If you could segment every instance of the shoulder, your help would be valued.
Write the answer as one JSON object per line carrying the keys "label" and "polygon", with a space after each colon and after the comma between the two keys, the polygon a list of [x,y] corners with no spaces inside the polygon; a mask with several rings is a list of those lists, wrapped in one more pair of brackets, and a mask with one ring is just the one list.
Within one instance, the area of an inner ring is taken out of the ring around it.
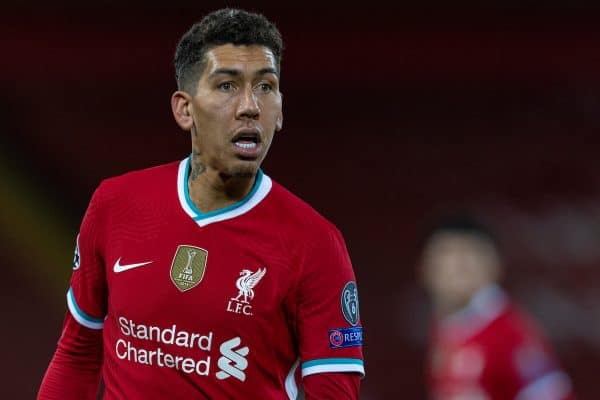
{"label": "shoulder", "polygon": [[510,317],[512,321],[513,328],[516,332],[524,341],[531,342],[537,342],[546,345],[547,343],[547,339],[541,326],[537,320],[523,309],[517,305],[513,305],[509,312]]}
{"label": "shoulder", "polygon": [[517,348],[525,344],[532,345],[546,346],[547,341],[542,331],[535,320],[517,305],[510,301],[505,310],[494,322],[491,327],[493,332],[499,343],[504,343],[506,347]]}
{"label": "shoulder", "polygon": [[277,231],[288,252],[294,255],[305,268],[299,269],[299,273],[306,273],[309,269],[318,274],[328,270],[332,273],[339,272],[341,267],[344,271],[352,269],[345,240],[339,229],[330,221],[319,213],[307,203],[274,181],[269,200],[271,204],[268,208],[272,213],[269,219],[273,222],[272,229]]}
{"label": "shoulder", "polygon": [[332,222],[322,215],[306,202],[275,181],[272,182],[271,196],[278,215],[297,231],[301,230],[310,234],[319,236],[324,235],[328,235],[341,236],[339,230]]}
{"label": "shoulder", "polygon": [[524,335],[538,330],[534,321],[525,311],[512,301],[509,301],[504,311],[498,320],[499,325],[501,325],[504,330],[513,332],[516,335]]}
{"label": "shoulder", "polygon": [[128,172],[121,175],[105,179],[99,184],[92,197],[88,210],[93,209],[107,217],[115,212],[127,212],[132,209],[139,209],[149,207],[155,208],[165,200],[175,196],[177,192],[176,188],[177,172],[179,161],[135,171]]}
{"label": "shoulder", "polygon": [[166,182],[171,181],[174,186],[176,181],[172,180],[177,176],[177,172],[180,161],[170,163],[152,167],[128,172],[120,175],[103,180],[99,186],[97,191],[106,196],[117,195],[128,192],[137,192],[141,190],[145,192],[154,188],[164,186]]}

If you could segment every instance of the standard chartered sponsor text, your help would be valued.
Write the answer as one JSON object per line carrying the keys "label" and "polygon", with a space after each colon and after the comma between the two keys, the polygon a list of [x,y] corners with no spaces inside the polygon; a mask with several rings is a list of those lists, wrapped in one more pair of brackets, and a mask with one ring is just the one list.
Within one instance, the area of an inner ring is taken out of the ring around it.
{"label": "standard chartered sponsor text", "polygon": [[163,350],[160,346],[150,349],[143,347],[137,347],[127,338],[149,341],[188,349],[192,348],[207,352],[211,350],[213,335],[212,331],[204,335],[187,331],[182,329],[178,329],[175,323],[168,328],[164,328],[138,323],[124,317],[119,317],[118,320],[121,332],[125,337],[117,340],[115,346],[116,354],[119,359],[146,365],[171,368],[190,374],[195,373],[202,376],[210,375],[210,356],[208,355],[201,359],[196,359],[172,354]]}

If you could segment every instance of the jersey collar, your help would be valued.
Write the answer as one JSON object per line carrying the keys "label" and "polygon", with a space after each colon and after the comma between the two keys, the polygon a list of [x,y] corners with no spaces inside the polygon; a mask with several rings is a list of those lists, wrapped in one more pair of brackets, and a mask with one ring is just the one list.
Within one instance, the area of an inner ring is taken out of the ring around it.
{"label": "jersey collar", "polygon": [[267,196],[271,189],[272,185],[272,180],[259,169],[255,181],[253,188],[247,196],[239,202],[230,206],[217,210],[206,213],[201,212],[194,204],[191,200],[187,183],[190,165],[190,157],[181,161],[179,165],[177,182],[178,196],[181,206],[186,213],[201,227],[214,223],[234,218],[246,213],[256,206]]}

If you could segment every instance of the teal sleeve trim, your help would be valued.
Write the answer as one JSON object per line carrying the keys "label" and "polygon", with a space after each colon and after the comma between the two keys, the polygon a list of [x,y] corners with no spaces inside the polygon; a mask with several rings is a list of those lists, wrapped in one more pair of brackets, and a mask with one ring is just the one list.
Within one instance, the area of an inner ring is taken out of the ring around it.
{"label": "teal sleeve trim", "polygon": [[78,305],[74,296],[72,288],[69,288],[67,295],[67,303],[70,311],[74,318],[82,325],[92,329],[103,329],[104,318],[96,318],[89,315],[82,310]]}
{"label": "teal sleeve trim", "polygon": [[302,368],[307,368],[315,366],[323,365],[338,364],[352,364],[357,365],[364,366],[364,362],[360,359],[346,358],[326,358],[324,359],[318,359],[309,361],[302,363]]}

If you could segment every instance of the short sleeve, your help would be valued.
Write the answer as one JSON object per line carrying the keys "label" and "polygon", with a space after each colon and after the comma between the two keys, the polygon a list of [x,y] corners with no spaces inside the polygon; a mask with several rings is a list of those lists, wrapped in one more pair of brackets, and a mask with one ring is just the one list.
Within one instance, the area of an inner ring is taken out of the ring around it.
{"label": "short sleeve", "polygon": [[296,308],[296,331],[300,356],[302,377],[318,373],[335,372],[346,372],[364,375],[362,348],[363,329],[360,320],[358,292],[355,277],[344,241],[338,229],[332,228],[320,235],[307,245],[303,258],[300,276],[295,294]]}
{"label": "short sleeve", "polygon": [[73,262],[73,271],[69,289],[67,295],[67,304],[70,312],[76,321],[87,328],[96,329],[102,329],[107,307],[107,290],[103,260],[101,255],[102,211],[103,206],[101,190],[101,185],[93,195],[84,217],[77,237]]}
{"label": "short sleeve", "polygon": [[516,397],[517,400],[552,399],[561,400],[571,398],[572,394],[571,380],[566,373],[562,371],[556,359],[549,349],[544,343],[532,340],[515,349],[513,353],[513,363],[520,382],[520,389]]}
{"label": "short sleeve", "polygon": [[503,379],[498,382],[506,391],[508,395],[516,400],[562,400],[571,399],[572,393],[571,380],[562,369],[559,362],[543,333],[527,315],[513,309],[504,320],[503,328],[499,332],[493,352],[490,356],[490,361],[494,360],[494,372]]}

